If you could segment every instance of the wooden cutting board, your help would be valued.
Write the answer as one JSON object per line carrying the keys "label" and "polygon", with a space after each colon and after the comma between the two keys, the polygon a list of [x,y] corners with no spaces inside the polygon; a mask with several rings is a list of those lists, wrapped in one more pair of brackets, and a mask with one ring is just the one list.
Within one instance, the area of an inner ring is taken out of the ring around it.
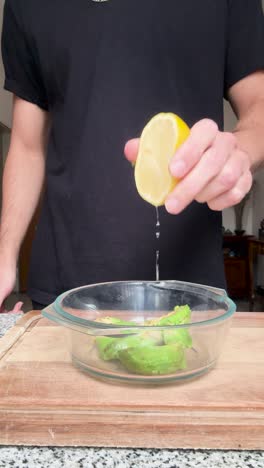
{"label": "wooden cutting board", "polygon": [[208,374],[198,379],[186,383],[161,387],[140,387],[105,383],[95,380],[72,366],[67,346],[68,332],[44,318],[37,312],[31,312],[23,317],[0,341],[0,444],[15,445],[81,446],[179,448],[264,449],[264,313],[244,313],[236,314],[224,351],[216,368]]}

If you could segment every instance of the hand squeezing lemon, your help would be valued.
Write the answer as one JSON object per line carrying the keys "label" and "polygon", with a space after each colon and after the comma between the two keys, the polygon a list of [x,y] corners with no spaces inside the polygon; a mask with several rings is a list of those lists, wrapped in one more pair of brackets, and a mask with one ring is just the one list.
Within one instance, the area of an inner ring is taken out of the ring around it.
{"label": "hand squeezing lemon", "polygon": [[175,187],[179,181],[170,174],[169,166],[170,162],[176,151],[188,137],[190,132],[189,128],[185,122],[179,117],[172,113],[160,113],[152,118],[143,130],[140,141],[138,155],[135,166],[135,181],[138,192],[144,200],[157,207],[163,205],[167,197]]}

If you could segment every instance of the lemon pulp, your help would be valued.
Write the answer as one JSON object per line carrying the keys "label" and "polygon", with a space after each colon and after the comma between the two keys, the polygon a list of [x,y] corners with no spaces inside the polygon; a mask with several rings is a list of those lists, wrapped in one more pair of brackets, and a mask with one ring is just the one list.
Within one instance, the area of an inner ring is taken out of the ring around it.
{"label": "lemon pulp", "polygon": [[170,174],[169,167],[170,162],[176,151],[188,137],[190,132],[189,128],[185,122],[178,116],[172,113],[160,113],[152,118],[145,127],[141,136],[137,160],[135,166],[135,181],[138,192],[143,199],[156,207],[164,205],[166,199],[169,194],[179,182]]}

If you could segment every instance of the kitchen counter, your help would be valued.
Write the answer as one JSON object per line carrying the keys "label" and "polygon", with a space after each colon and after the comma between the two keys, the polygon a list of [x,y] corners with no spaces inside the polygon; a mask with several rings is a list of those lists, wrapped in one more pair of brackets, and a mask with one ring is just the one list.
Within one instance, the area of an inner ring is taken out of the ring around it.
{"label": "kitchen counter", "polygon": [[12,327],[17,321],[19,318],[23,316],[23,314],[21,313],[14,314],[12,313],[7,313],[5,314],[0,314],[0,338],[6,333],[8,329]]}
{"label": "kitchen counter", "polygon": [[[196,468],[264,468],[264,451],[241,451],[199,450],[168,450],[124,449],[79,448],[29,447],[2,446],[0,449],[0,468],[18,468],[22,467],[29,468],[105,468]],[[21,314],[0,314],[0,336],[3,336],[8,329],[21,317]]]}

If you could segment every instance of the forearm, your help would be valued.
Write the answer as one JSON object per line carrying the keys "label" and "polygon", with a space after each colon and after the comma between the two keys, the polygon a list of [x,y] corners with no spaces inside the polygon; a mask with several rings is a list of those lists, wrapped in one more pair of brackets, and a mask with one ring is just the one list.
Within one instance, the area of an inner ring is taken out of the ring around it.
{"label": "forearm", "polygon": [[253,103],[239,120],[234,132],[237,138],[239,147],[243,150],[249,155],[251,162],[251,167],[253,171],[264,165],[264,99],[260,99]]}
{"label": "forearm", "polygon": [[44,181],[45,165],[45,159],[43,154],[38,154],[32,150],[20,148],[11,148],[6,162],[3,179],[3,197],[1,218],[0,231],[0,253],[12,261],[16,261],[18,257],[20,247],[29,224],[36,208]]}

